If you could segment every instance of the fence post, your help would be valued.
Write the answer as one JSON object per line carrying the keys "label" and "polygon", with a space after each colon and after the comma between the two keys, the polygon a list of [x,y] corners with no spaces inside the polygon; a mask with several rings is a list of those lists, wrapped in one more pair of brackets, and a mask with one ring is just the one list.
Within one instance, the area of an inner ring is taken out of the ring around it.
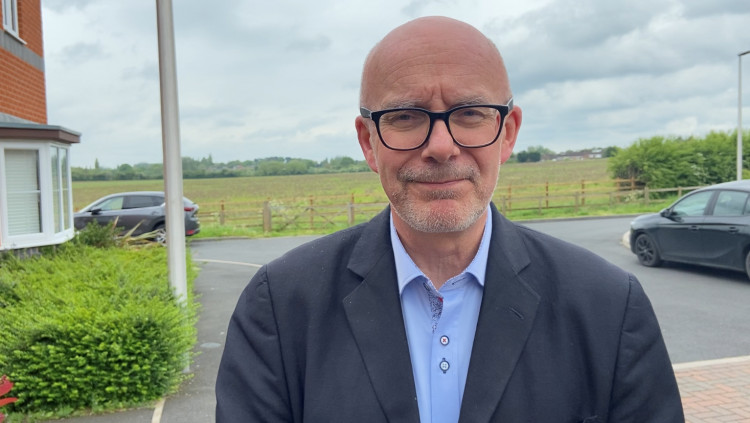
{"label": "fence post", "polygon": [[221,200],[220,203],[219,222],[219,224],[223,226],[225,223],[225,204],[224,200]]}
{"label": "fence post", "polygon": [[549,182],[547,179],[545,186],[545,207],[548,208],[549,208]]}
{"label": "fence post", "polygon": [[647,206],[649,204],[650,198],[649,190],[648,186],[645,186],[644,189],[644,202]]}
{"label": "fence post", "polygon": [[272,221],[271,210],[269,201],[265,201],[263,204],[263,229],[265,233],[271,232],[272,228]]}
{"label": "fence post", "polygon": [[584,206],[585,206],[585,180],[582,179],[581,182],[581,197],[582,195],[581,201],[581,205]]}
{"label": "fence post", "polygon": [[310,229],[314,229],[314,197],[310,195],[309,200],[309,221]]}
{"label": "fence post", "polygon": [[353,191],[350,195],[350,200],[348,206],[348,226],[352,226],[354,225],[355,217],[354,202],[355,202],[354,194]]}
{"label": "fence post", "polygon": [[512,183],[509,183],[508,188],[508,201],[507,208],[509,212],[512,208]]}
{"label": "fence post", "polygon": [[678,187],[678,198],[682,197],[682,187]]}

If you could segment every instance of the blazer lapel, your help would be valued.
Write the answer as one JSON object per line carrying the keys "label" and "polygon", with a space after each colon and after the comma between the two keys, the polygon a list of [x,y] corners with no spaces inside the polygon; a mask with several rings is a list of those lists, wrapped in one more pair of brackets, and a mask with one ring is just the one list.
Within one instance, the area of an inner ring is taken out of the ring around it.
{"label": "blazer lapel", "polygon": [[353,250],[348,268],[362,277],[363,281],[353,292],[344,299],[343,304],[349,323],[374,389],[389,422],[413,423],[419,421],[419,414],[407,341],[396,279],[395,266],[390,241],[388,217],[391,209],[387,209],[370,222]]}
{"label": "blazer lapel", "polygon": [[496,409],[521,354],[532,328],[540,297],[517,273],[530,262],[522,241],[518,236],[515,226],[500,215],[492,205],[493,227],[484,291],[470,362],[459,421],[475,423],[489,421]]}

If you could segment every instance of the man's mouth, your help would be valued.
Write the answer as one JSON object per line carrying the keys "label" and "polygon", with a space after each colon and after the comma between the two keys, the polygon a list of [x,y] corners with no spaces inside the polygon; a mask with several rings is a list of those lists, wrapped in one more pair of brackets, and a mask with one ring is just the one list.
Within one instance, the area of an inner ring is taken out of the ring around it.
{"label": "man's mouth", "polygon": [[477,173],[475,169],[469,166],[442,165],[438,167],[429,167],[421,169],[404,168],[400,169],[397,176],[399,181],[407,183],[418,183],[428,185],[434,185],[437,187],[447,187],[467,180],[472,183],[476,179]]}

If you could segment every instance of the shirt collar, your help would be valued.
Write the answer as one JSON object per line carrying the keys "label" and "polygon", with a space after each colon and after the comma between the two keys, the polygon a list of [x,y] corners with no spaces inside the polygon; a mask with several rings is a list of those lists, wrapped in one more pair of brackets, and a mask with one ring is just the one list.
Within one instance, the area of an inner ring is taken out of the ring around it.
{"label": "shirt collar", "polygon": [[[391,241],[395,262],[399,291],[400,295],[408,283],[417,278],[427,278],[424,274],[416,265],[406,251],[396,231],[393,221],[392,211],[389,220],[390,225]],[[476,279],[480,286],[484,286],[489,247],[489,243],[492,231],[492,214],[488,204],[484,231],[476,254],[472,261],[462,273],[469,273]]]}

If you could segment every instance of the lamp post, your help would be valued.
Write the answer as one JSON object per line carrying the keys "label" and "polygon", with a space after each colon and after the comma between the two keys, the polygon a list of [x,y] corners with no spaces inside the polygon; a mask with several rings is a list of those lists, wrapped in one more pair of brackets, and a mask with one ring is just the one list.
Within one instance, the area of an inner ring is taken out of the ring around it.
{"label": "lamp post", "polygon": [[738,54],[738,118],[737,141],[737,157],[736,162],[737,176],[737,180],[742,180],[743,157],[742,156],[742,84],[742,56],[750,53],[750,50]]}

